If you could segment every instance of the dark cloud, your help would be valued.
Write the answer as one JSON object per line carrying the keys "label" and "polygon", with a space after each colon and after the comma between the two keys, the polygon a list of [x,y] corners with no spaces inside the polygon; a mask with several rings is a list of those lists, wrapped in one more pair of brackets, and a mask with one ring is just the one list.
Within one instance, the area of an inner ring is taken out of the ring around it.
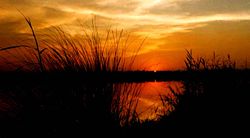
{"label": "dark cloud", "polygon": [[219,14],[229,13],[242,12],[250,12],[250,1],[248,0],[189,0],[185,1],[180,0],[182,1],[177,1],[173,3],[172,7],[168,5],[156,6],[152,8],[151,8],[149,12],[155,14],[179,14],[196,15],[200,15]]}
{"label": "dark cloud", "polygon": [[189,4],[185,3],[187,4],[180,5],[183,10],[190,13],[191,14],[212,14],[229,13],[241,12],[250,11],[250,1],[248,0],[202,0]]}

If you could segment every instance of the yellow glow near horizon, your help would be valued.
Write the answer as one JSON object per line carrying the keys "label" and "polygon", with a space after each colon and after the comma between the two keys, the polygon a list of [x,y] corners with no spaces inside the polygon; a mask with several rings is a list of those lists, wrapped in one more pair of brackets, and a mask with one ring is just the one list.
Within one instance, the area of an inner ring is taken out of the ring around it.
{"label": "yellow glow near horizon", "polygon": [[[235,59],[245,59],[249,57],[250,45],[249,36],[250,38],[250,3],[245,0],[230,1],[222,0],[215,1],[207,0],[129,0],[125,1],[119,0],[96,0],[88,1],[66,0],[48,0],[38,1],[34,0],[26,1],[17,1],[7,0],[5,1],[0,1],[0,31],[0,37],[1,47],[7,44],[7,39],[27,39],[26,33],[29,32],[25,23],[22,17],[18,12],[16,8],[22,11],[26,16],[31,18],[35,27],[37,32],[41,32],[54,26],[67,26],[71,34],[75,35],[79,35],[79,28],[77,24],[79,20],[90,21],[93,16],[96,16],[100,26],[107,26],[111,25],[115,28],[122,29],[132,32],[136,38],[140,38],[148,37],[148,38],[139,54],[145,58],[151,58],[156,59],[162,65],[156,70],[179,69],[183,67],[184,49],[192,49],[207,56],[211,52],[215,51],[219,54],[231,53]],[[150,62],[147,64],[154,64]],[[154,69],[149,68],[153,71]]]}

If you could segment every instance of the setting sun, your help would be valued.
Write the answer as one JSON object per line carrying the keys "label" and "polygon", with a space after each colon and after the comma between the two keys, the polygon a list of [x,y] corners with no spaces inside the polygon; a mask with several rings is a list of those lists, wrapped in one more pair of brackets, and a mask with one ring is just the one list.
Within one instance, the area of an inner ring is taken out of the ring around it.
{"label": "setting sun", "polygon": [[39,1],[30,1],[20,2],[19,1],[1,1],[0,18],[1,22],[0,27],[2,33],[0,33],[0,48],[9,45],[13,45],[15,39],[19,39],[27,40],[29,31],[22,16],[16,9],[19,9],[23,14],[31,19],[34,27],[38,33],[43,34],[54,27],[58,26],[62,26],[75,37],[81,34],[81,24],[88,24],[95,15],[97,26],[101,29],[111,26],[113,28],[122,29],[133,33],[133,37],[142,39],[147,38],[139,54],[145,58],[156,55],[160,65],[159,70],[168,70],[183,69],[183,54],[186,49],[192,49],[197,53],[201,53],[208,58],[214,50],[218,55],[230,53],[238,62],[237,66],[242,66],[242,59],[249,59],[250,43],[249,38],[250,32],[248,28],[250,28],[250,16],[249,12],[250,4],[244,0],[227,1],[221,0],[211,2],[208,0],[148,0],[144,1],[140,0],[130,0],[126,1],[112,0],[75,1],[57,0],[51,1],[47,0]]}

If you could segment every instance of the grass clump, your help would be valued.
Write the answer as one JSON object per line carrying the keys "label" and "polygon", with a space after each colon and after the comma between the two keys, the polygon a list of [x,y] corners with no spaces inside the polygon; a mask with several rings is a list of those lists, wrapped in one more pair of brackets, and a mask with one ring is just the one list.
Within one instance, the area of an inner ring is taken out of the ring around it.
{"label": "grass clump", "polygon": [[184,62],[185,62],[187,72],[188,71],[201,71],[218,70],[236,70],[236,62],[232,60],[230,55],[229,54],[225,57],[218,57],[215,53],[214,51],[213,56],[211,59],[203,57],[199,57],[195,58],[193,55],[192,50],[186,50],[186,57]]}
{"label": "grass clump", "polygon": [[[8,51],[12,49],[19,50],[23,59],[16,69],[28,71],[41,72],[109,72],[117,72],[121,71],[132,70],[136,57],[142,46],[145,39],[135,47],[130,33],[123,30],[112,29],[111,27],[108,28],[103,32],[99,30],[96,24],[96,20],[93,18],[90,27],[83,27],[83,33],[77,36],[75,36],[67,32],[61,27],[54,27],[50,29],[50,33],[43,35],[43,40],[39,43],[35,30],[32,24],[31,20],[23,15],[32,33],[32,37],[35,43],[35,47],[28,45],[19,44],[14,46],[10,46],[0,49],[0,52],[4,52]],[[6,63],[16,65],[13,61],[7,60],[4,58]],[[20,52],[22,48],[25,52]],[[14,53],[12,56],[16,56]]]}

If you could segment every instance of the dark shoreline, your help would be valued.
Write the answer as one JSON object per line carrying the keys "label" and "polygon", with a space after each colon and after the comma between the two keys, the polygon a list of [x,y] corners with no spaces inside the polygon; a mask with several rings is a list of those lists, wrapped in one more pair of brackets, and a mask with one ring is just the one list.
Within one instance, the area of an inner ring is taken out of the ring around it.
{"label": "dark shoreline", "polygon": [[159,81],[166,81],[170,80],[174,81],[197,80],[208,80],[219,79],[223,80],[232,79],[249,80],[250,76],[250,70],[217,70],[213,71],[160,71],[156,72],[150,71],[138,71],[116,72],[110,72],[102,73],[90,72],[86,73],[82,72],[48,72],[44,73],[34,72],[0,72],[0,81],[37,81],[41,80],[72,81],[95,81],[118,82],[136,82]]}

